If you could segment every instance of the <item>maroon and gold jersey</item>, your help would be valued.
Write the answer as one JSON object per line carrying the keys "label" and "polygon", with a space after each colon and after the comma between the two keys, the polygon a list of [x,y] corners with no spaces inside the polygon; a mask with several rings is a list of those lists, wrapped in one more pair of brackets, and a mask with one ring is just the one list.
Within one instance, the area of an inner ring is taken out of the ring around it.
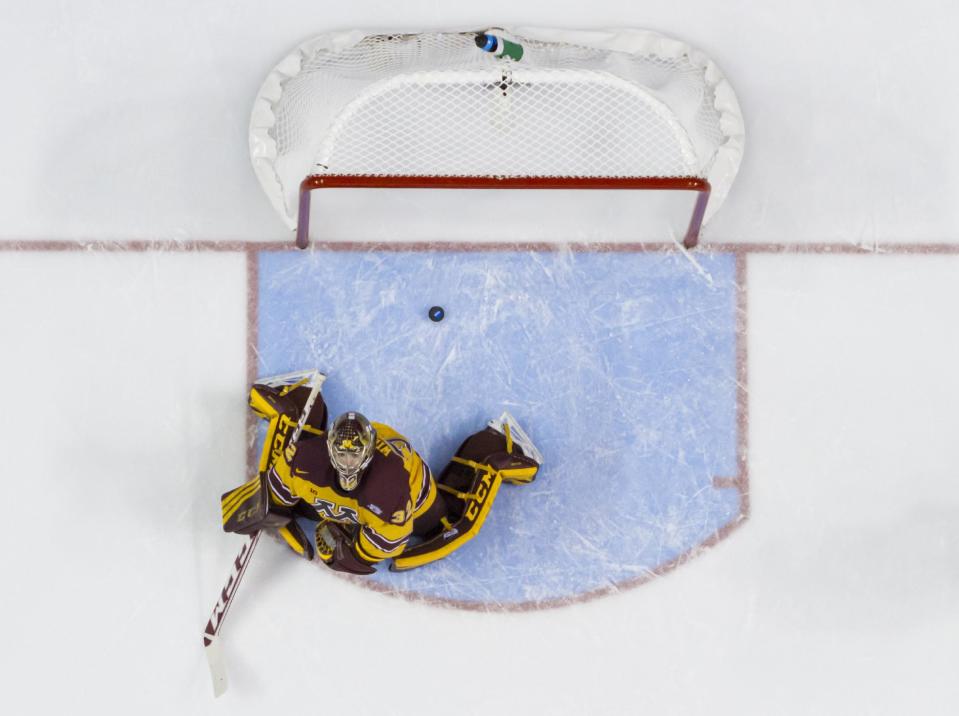
{"label": "maroon and gold jersey", "polygon": [[371,563],[398,556],[406,546],[413,529],[413,520],[427,511],[436,498],[437,487],[428,467],[406,438],[387,425],[373,422],[376,435],[374,456],[355,491],[346,492],[339,486],[336,473],[330,462],[325,436],[305,440],[298,444],[292,462],[278,459],[268,473],[268,482],[272,500],[277,504],[292,506],[301,500],[312,507],[320,518],[357,526],[357,534],[353,547],[358,556]]}

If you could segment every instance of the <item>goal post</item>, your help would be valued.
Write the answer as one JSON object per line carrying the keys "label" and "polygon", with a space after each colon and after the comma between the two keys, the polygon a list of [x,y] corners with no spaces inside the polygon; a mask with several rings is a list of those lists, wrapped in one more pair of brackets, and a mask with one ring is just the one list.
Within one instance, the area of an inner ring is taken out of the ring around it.
{"label": "goal post", "polygon": [[[694,192],[695,200],[681,239],[688,248],[697,243],[701,226],[720,207],[738,170],[743,148],[743,125],[736,96],[718,68],[701,53],[680,42],[646,31],[587,32],[493,29],[480,31],[383,35],[357,32],[323,35],[300,46],[272,71],[257,96],[251,120],[250,146],[253,165],[264,190],[303,248],[308,246],[313,192],[317,189],[505,189]],[[522,49],[511,56],[485,52],[478,45],[477,36],[497,36]]]}

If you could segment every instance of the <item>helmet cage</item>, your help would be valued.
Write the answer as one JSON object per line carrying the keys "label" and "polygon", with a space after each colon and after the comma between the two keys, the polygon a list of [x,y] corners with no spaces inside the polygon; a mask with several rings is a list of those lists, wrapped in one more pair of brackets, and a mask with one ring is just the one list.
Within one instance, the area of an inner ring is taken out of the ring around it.
{"label": "helmet cage", "polygon": [[374,455],[375,432],[370,423],[363,415],[355,412],[346,412],[335,419],[327,435],[327,442],[330,461],[337,473],[339,486],[346,491],[351,491],[357,488],[363,472],[369,465]]}

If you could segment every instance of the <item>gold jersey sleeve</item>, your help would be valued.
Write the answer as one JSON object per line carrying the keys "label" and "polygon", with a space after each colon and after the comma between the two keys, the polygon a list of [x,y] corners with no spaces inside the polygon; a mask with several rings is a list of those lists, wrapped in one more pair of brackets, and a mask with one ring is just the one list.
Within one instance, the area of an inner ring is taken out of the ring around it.
{"label": "gold jersey sleeve", "polygon": [[405,548],[412,533],[412,519],[400,524],[395,524],[384,521],[374,514],[363,510],[360,515],[365,518],[358,531],[354,546],[357,555],[368,562],[375,563],[400,555]]}

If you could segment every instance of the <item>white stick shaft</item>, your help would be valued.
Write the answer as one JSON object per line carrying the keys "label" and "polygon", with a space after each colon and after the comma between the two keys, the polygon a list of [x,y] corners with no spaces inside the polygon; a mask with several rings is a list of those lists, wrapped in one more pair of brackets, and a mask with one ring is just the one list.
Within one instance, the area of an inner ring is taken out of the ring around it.
{"label": "white stick shaft", "polygon": [[315,372],[311,380],[313,384],[311,391],[304,405],[303,411],[292,436],[290,443],[295,444],[301,433],[318,395],[323,382],[318,372]]}
{"label": "white stick shaft", "polygon": [[257,531],[249,535],[233,563],[233,568],[204,631],[203,641],[211,673],[215,698],[226,691],[227,683],[225,666],[219,646],[218,634],[244,574],[247,568],[261,533]]}

